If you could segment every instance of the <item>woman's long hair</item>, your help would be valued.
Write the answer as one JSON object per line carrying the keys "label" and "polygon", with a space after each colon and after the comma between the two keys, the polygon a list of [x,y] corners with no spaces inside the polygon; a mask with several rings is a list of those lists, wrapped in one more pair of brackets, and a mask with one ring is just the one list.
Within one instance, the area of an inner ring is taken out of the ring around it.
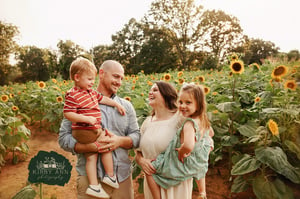
{"label": "woman's long hair", "polygon": [[[171,84],[167,82],[161,81],[154,82],[157,86],[163,98],[167,108],[172,111],[176,112],[177,110],[177,98],[178,96],[175,87]],[[151,115],[154,115],[154,111],[153,110]]]}

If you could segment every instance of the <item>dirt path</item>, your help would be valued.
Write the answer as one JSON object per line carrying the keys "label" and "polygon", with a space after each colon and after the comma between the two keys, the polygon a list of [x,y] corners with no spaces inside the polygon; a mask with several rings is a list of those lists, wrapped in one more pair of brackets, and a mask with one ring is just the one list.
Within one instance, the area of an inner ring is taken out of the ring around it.
{"label": "dirt path", "polygon": [[[11,155],[8,155],[6,165],[1,168],[0,179],[0,199],[11,199],[19,190],[25,186],[28,178],[28,165],[30,161],[40,150],[47,151],[54,151],[62,155],[68,159],[73,166],[69,183],[64,186],[50,185],[43,184],[43,193],[44,199],[76,199],[76,178],[77,174],[75,168],[76,160],[76,156],[74,156],[70,153],[63,151],[59,146],[57,141],[58,135],[44,131],[40,132],[32,127],[28,127],[32,129],[32,135],[30,139],[27,143],[29,146],[30,151],[28,156],[22,161],[15,165],[11,164]],[[206,180],[207,192],[208,199],[226,199],[230,196],[229,186],[225,177],[227,172],[222,165],[213,169],[209,169]],[[237,195],[230,198],[255,198],[252,192]],[[137,185],[135,182],[135,199],[144,199],[143,194],[139,194],[137,191]],[[196,194],[198,193],[194,191],[193,199],[197,199]]]}

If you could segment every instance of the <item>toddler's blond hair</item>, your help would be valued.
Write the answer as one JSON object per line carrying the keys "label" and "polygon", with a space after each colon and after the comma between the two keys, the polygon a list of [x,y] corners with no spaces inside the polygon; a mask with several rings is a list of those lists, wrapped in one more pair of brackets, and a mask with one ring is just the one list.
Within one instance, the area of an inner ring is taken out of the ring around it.
{"label": "toddler's blond hair", "polygon": [[81,57],[79,57],[71,63],[70,69],[69,74],[70,72],[70,79],[73,80],[74,80],[75,73],[76,74],[91,73],[95,73],[95,77],[97,74],[97,69],[95,65],[89,60],[85,58]]}

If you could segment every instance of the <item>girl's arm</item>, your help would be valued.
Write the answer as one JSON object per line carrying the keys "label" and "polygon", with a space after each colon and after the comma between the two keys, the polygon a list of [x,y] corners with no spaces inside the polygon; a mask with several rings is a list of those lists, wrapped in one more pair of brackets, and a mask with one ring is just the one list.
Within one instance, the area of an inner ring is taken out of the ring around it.
{"label": "girl's arm", "polygon": [[180,148],[175,149],[178,151],[178,159],[182,162],[185,157],[189,156],[193,149],[195,145],[195,131],[193,123],[190,121],[189,121],[185,123],[181,134],[181,144]]}
{"label": "girl's arm", "polygon": [[126,111],[126,109],[121,105],[115,101],[110,98],[106,96],[103,96],[102,100],[99,102],[102,104],[108,105],[109,106],[116,107],[119,112],[121,115],[125,115]]}

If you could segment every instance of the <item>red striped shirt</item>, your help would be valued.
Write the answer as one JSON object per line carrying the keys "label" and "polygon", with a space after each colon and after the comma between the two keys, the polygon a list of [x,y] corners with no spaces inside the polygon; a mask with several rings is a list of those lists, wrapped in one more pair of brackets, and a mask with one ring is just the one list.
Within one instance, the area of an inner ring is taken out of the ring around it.
{"label": "red striped shirt", "polygon": [[63,111],[64,113],[69,112],[73,112],[87,116],[92,116],[97,118],[97,122],[94,126],[86,123],[72,123],[72,129],[96,129],[101,128],[101,112],[99,106],[99,104],[103,97],[103,95],[94,90],[90,89],[88,90],[84,90],[77,87],[73,87],[73,88],[69,90],[66,94],[65,98],[65,102]]}

